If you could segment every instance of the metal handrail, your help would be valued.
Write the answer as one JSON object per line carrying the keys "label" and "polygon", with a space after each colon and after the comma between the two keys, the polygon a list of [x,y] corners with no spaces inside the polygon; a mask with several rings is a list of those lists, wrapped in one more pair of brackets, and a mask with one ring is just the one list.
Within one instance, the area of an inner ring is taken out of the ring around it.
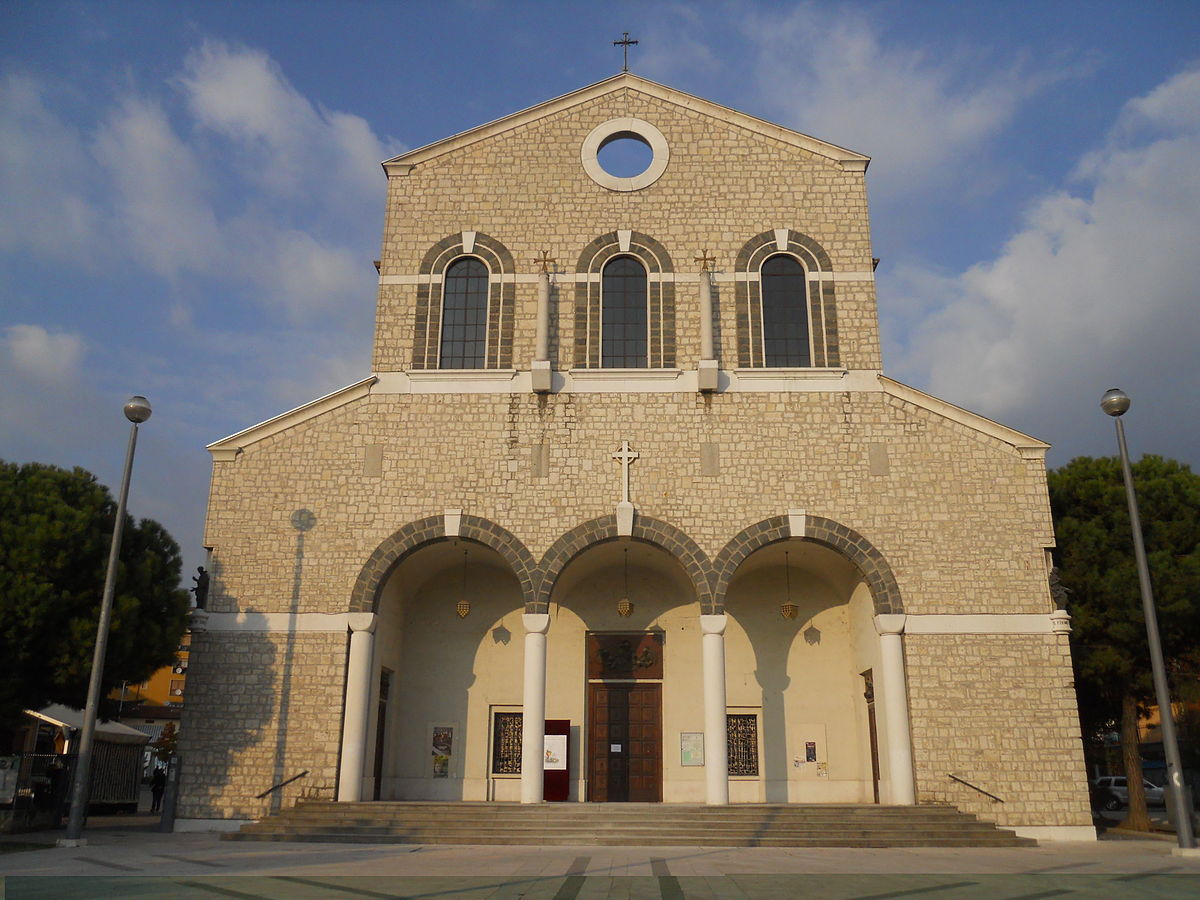
{"label": "metal handrail", "polygon": [[947,773],[948,777],[983,794],[996,802],[1002,803],[1006,802],[1003,799],[952,773]]}
{"label": "metal handrail", "polygon": [[276,791],[295,781],[308,775],[309,771],[305,770],[300,773],[267,789],[267,790],[256,796],[255,799],[262,799]]}

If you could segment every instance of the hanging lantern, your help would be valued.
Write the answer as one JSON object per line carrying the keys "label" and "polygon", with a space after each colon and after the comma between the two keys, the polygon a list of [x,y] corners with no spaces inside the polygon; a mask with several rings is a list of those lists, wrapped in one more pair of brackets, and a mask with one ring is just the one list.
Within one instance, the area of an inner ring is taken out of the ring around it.
{"label": "hanging lantern", "polygon": [[631,615],[634,609],[634,605],[629,598],[628,575],[628,549],[624,548],[623,567],[624,594],[622,598],[618,600],[617,607],[618,614],[622,617],[627,618]]}
{"label": "hanging lantern", "polygon": [[781,614],[785,619],[792,620],[796,618],[798,614],[798,606],[792,602],[790,591],[790,579],[789,554],[785,550],[785,577],[786,591],[785,600],[780,609]]}
{"label": "hanging lantern", "polygon": [[466,585],[467,575],[467,549],[463,550],[463,559],[462,576],[460,590],[460,597],[456,605],[456,612],[460,618],[465,618],[470,612],[471,608],[470,603],[467,597]]}

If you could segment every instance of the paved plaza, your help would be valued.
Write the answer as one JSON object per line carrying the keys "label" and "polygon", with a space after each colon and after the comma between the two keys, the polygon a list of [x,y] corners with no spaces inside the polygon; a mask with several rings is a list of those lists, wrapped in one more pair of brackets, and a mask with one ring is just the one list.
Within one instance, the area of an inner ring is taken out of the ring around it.
{"label": "paved plaza", "polygon": [[962,897],[973,898],[1200,897],[1200,858],[1172,855],[1173,841],[1149,837],[1007,849],[890,849],[792,848],[719,849],[687,847],[525,847],[221,842],[216,834],[161,834],[149,817],[139,816],[92,826],[86,846],[69,849],[53,847],[54,832],[6,837],[0,845],[0,873],[5,900],[80,898],[527,898],[531,900],[587,900],[591,898],[841,898]]}

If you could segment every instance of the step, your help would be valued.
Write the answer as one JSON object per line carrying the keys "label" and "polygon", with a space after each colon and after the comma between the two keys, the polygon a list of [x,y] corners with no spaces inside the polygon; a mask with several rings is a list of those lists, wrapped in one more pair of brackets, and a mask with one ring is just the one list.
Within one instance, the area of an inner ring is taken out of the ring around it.
{"label": "step", "polygon": [[761,804],[716,807],[670,804],[521,804],[408,802],[337,803],[311,800],[221,837],[227,840],[354,842],[358,843],[652,846],[831,846],[854,847],[889,846],[1031,846],[1036,844],[948,806],[890,807],[860,804],[803,805]]}
{"label": "step", "polygon": [[[1007,834],[988,836],[957,836],[927,837],[916,835],[904,837],[870,838],[836,838],[822,837],[800,838],[747,838],[710,835],[697,839],[688,839],[662,834],[652,843],[641,841],[633,843],[618,837],[599,836],[583,839],[576,837],[544,836],[527,844],[551,846],[655,846],[758,847],[850,847],[875,848],[898,847],[1000,847],[1037,846],[1036,841]],[[392,844],[505,845],[527,845],[509,837],[465,836],[460,839],[450,837],[432,841],[398,837],[382,838],[377,835],[363,835],[350,832],[308,833],[275,832],[267,833],[252,833],[234,832],[221,835],[222,839],[237,841]]]}

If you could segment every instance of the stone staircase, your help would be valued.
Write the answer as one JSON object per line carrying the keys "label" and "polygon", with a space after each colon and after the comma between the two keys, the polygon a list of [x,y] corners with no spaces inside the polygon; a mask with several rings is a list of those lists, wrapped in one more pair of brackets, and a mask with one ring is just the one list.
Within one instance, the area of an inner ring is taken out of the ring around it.
{"label": "stone staircase", "polygon": [[1036,846],[1036,841],[1018,836],[949,806],[898,807],[842,804],[804,805],[761,804],[714,807],[696,805],[621,803],[580,803],[525,805],[505,803],[370,802],[348,803],[311,800],[222,836],[226,840],[431,844],[601,846],[810,847],[999,847]]}

